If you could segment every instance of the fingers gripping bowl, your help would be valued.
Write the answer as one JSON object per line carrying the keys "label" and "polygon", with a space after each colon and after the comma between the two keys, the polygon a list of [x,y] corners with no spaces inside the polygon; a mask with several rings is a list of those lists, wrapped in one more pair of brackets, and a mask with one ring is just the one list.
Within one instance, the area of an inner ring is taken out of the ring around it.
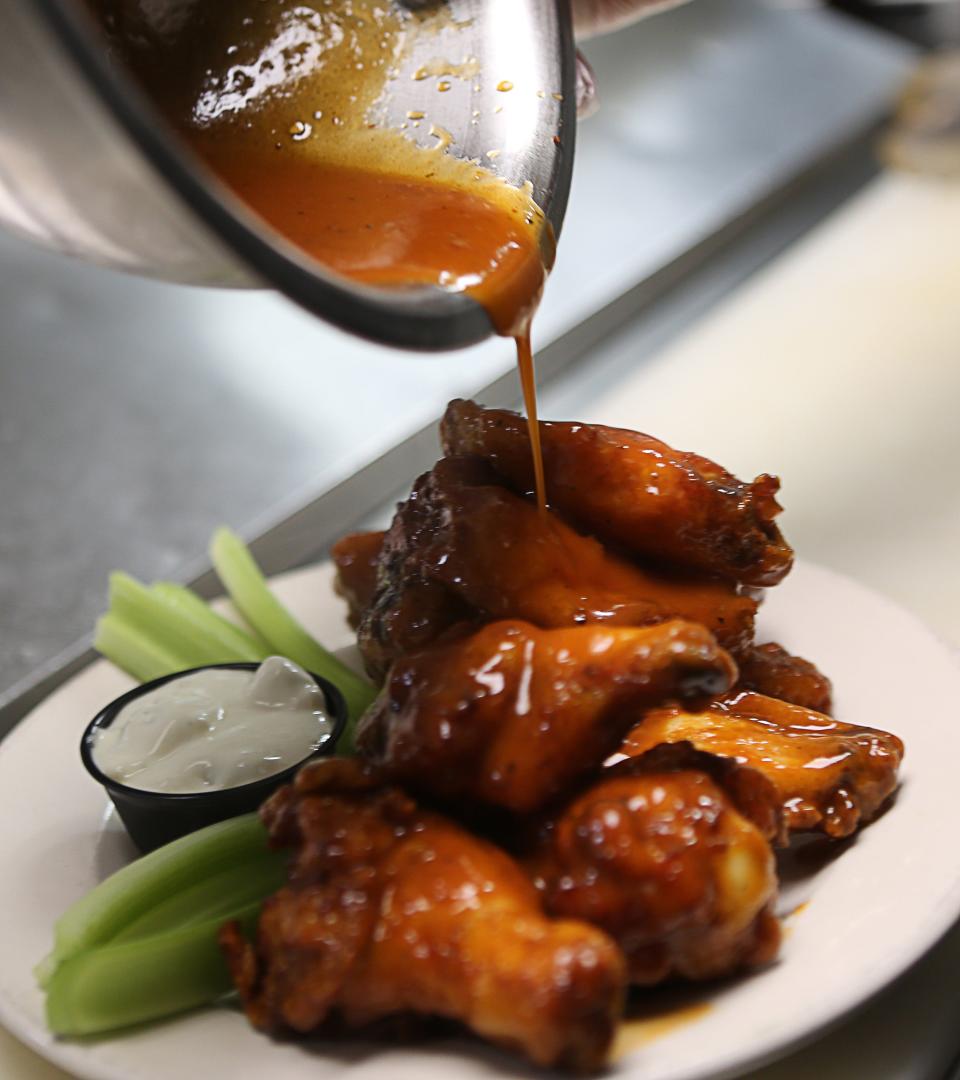
{"label": "fingers gripping bowl", "polygon": [[[800,832],[847,838],[877,817],[896,788],[903,745],[891,734],[831,719],[832,686],[814,665],[755,635],[759,579],[772,585],[789,571],[793,554],[775,526],[774,478],[744,484],[711,463],[644,436],[576,425],[542,425],[548,488],[560,492],[555,510],[543,511],[532,501],[513,416],[454,402],[443,427],[447,457],[417,483],[386,533],[344,538],[333,553],[367,669],[381,689],[355,731],[359,760],[313,761],[273,794],[260,811],[268,843],[284,857],[286,883],[219,931],[234,983],[253,1026],[270,1034],[333,1037],[401,1022],[408,1034],[430,1020],[451,1021],[538,1064],[582,1072],[603,1068],[624,1015],[625,996],[669,979],[708,980],[767,967],[780,949],[779,853]],[[621,494],[600,490],[612,467]]]}

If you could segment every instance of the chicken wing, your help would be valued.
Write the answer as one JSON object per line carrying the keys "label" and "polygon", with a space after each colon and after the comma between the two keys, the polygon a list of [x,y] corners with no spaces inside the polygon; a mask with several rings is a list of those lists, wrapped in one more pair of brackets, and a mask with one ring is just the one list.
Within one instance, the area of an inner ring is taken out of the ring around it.
{"label": "chicken wing", "polygon": [[712,978],[771,962],[778,950],[781,932],[772,908],[778,887],[772,851],[765,835],[772,827],[776,793],[760,778],[747,805],[760,805],[762,828],[749,819],[709,774],[696,768],[665,770],[663,758],[650,769],[641,762],[623,762],[542,827],[536,846],[524,861],[552,914],[585,920],[606,930],[620,945],[627,958],[631,982],[648,986],[674,975],[694,980]]}
{"label": "chicken wing", "polygon": [[376,590],[377,576],[377,567],[385,536],[383,531],[351,534],[344,537],[332,547],[331,556],[337,571],[335,582],[336,592],[348,603],[350,626],[357,627],[363,614],[371,603]]}
{"label": "chicken wing", "polygon": [[[382,676],[391,662],[438,637],[455,623],[471,618],[476,622],[502,618],[524,619],[546,629],[592,623],[639,626],[677,617],[704,624],[731,652],[746,649],[752,640],[757,601],[740,594],[736,586],[699,575],[647,571],[607,552],[598,541],[579,535],[555,516],[540,514],[533,504],[500,486],[491,470],[477,459],[444,459],[416,483],[410,499],[400,506],[385,541],[376,595],[359,628],[360,648],[371,671]],[[421,603],[424,589],[430,594],[431,606]]]}
{"label": "chicken wing", "polygon": [[430,473],[416,481],[409,499],[399,504],[390,528],[386,533],[379,556],[375,591],[358,624],[358,646],[368,672],[377,683],[382,682],[394,659],[419,650],[444,637],[450,630],[463,624],[474,625],[479,621],[478,613],[443,584],[430,578],[424,555],[432,544],[434,514],[430,500],[424,493]]}
{"label": "chicken wing", "polygon": [[[540,424],[548,499],[558,512],[592,533],[631,552],[754,586],[773,586],[783,579],[792,565],[793,553],[773,521],[780,509],[775,497],[780,481],[764,474],[748,485],[709,460],[694,454],[677,451],[657,439],[637,432],[588,424],[545,422]],[[484,409],[474,403],[460,400],[449,404],[440,430],[445,455],[477,455],[487,460],[518,492],[529,492],[534,482],[527,421],[513,412]]]}
{"label": "chicken wing", "polygon": [[537,1064],[590,1072],[602,1066],[624,1003],[625,965],[618,948],[602,931],[583,923],[545,918],[534,885],[508,855],[435,814],[423,812],[399,790],[382,786],[375,774],[355,761],[329,760],[305,767],[292,785],[280,790],[261,810],[274,846],[294,848],[289,884],[265,903],[254,943],[246,942],[235,923],[224,929],[220,938],[249,1019],[268,1032],[301,1034],[363,1027],[381,1018],[415,1014],[456,1019],[489,1040],[524,1053]]}
{"label": "chicken wing", "polygon": [[381,695],[358,725],[357,744],[363,756],[384,767],[391,779],[448,803],[478,803],[518,813],[539,809],[552,799],[567,794],[582,776],[600,765],[617,746],[641,709],[672,699],[720,692],[736,678],[736,667],[707,631],[695,624],[675,620],[644,628],[587,626],[545,631],[521,622],[492,622],[468,637],[406,657],[395,664]]}
{"label": "chicken wing", "polygon": [[745,692],[712,704],[706,711],[690,713],[674,707],[651,711],[628,735],[620,752],[634,758],[664,743],[686,742],[703,751],[735,759],[765,774],[777,786],[784,810],[786,827],[791,831],[819,830],[836,839],[847,836],[873,818],[895,789],[904,746],[898,737],[880,730],[841,723],[814,711],[754,693]]}
{"label": "chicken wing", "polygon": [[751,691],[819,712],[830,714],[832,707],[832,683],[812,662],[789,653],[778,644],[769,643],[749,649],[737,657],[740,670],[739,689]]}

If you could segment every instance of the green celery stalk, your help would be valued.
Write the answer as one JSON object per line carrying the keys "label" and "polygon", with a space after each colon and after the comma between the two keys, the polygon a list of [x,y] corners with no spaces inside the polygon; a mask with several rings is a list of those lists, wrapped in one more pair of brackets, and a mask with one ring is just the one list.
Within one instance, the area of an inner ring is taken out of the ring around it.
{"label": "green celery stalk", "polygon": [[234,605],[244,618],[270,645],[275,652],[298,663],[307,670],[327,678],[341,690],[347,703],[350,723],[339,744],[340,753],[350,753],[353,747],[353,730],[356,722],[374,700],[377,691],[367,681],[316,642],[271,592],[260,570],[244,542],[227,528],[220,528],[215,532],[211,542],[210,553],[213,564]]}
{"label": "green celery stalk", "polygon": [[258,854],[254,860],[241,862],[172,895],[147,911],[110,939],[110,945],[138,939],[216,919],[226,920],[239,910],[253,903],[262,901],[286,884],[288,852],[267,851]]}
{"label": "green celery stalk", "polygon": [[99,619],[95,627],[94,647],[99,653],[140,682],[147,682],[165,675],[191,667],[190,657],[157,642],[149,632],[145,633],[126,619],[111,611]]}
{"label": "green celery stalk", "polygon": [[53,952],[35,971],[42,986],[60,966],[86,951],[109,942],[138,919],[179,892],[204,879],[208,880],[239,863],[251,861],[266,852],[266,832],[257,815],[249,814],[209,826],[163,846],[116,872],[71,906],[55,925]]}
{"label": "green celery stalk", "polygon": [[[231,989],[231,979],[216,937],[224,918],[219,918],[131,941],[93,948],[62,963],[48,985],[46,1004],[47,1024],[51,1031],[62,1036],[90,1036],[175,1014],[216,1000]],[[258,901],[234,913],[248,934],[255,925],[262,904]]]}
{"label": "green celery stalk", "polygon": [[126,573],[116,571],[110,575],[110,609],[135,627],[139,627],[162,647],[182,653],[190,658],[187,668],[225,662],[258,660],[260,656],[252,643],[239,653],[204,626],[185,617],[181,609],[162,599]]}
{"label": "green celery stalk", "polygon": [[221,645],[225,655],[235,656],[237,660],[261,661],[271,654],[268,643],[251,632],[243,629],[215,611],[201,598],[186,587],[167,582],[159,582],[150,587],[150,592],[169,608],[175,610],[187,621]]}

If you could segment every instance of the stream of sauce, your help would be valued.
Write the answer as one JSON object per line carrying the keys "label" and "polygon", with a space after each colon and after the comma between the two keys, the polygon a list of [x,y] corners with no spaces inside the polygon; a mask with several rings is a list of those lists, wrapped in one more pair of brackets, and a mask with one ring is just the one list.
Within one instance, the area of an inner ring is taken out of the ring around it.
{"label": "stream of sauce", "polygon": [[225,185],[288,242],[335,273],[372,286],[399,288],[425,285],[468,294],[485,308],[497,333],[514,338],[534,457],[537,504],[545,512],[546,500],[530,328],[554,256],[552,231],[528,190],[514,188],[477,164],[446,153],[446,142],[428,151],[371,119],[403,55],[406,39],[422,16],[373,0],[233,0],[229,3],[206,0],[86,0],[107,33],[113,53],[138,79],[165,117]]}
{"label": "stream of sauce", "polygon": [[541,438],[539,424],[535,368],[531,337],[531,319],[515,335],[518,367],[522,388],[533,460],[536,499],[539,512],[545,515],[547,511],[546,486]]}

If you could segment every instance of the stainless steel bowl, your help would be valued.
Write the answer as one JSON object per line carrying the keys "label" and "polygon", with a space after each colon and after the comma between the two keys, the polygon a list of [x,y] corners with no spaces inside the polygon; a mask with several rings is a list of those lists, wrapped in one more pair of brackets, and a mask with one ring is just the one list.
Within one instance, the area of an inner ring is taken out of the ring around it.
{"label": "stainless steel bowl", "polygon": [[[492,333],[485,311],[467,296],[424,287],[393,291],[354,284],[324,270],[262,224],[197,163],[162,122],[137,86],[109,63],[98,32],[76,0],[6,0],[0,44],[0,224],[44,246],[108,266],[186,284],[233,287],[275,287],[325,320],[373,340],[402,347],[439,350],[469,345]],[[568,0],[446,0],[452,17],[440,38],[435,33],[415,40],[386,101],[385,118],[404,117],[418,88],[410,73],[445,48],[478,57],[482,74],[478,80],[460,81],[433,108],[434,120],[454,135],[454,151],[468,159],[481,158],[494,147],[500,155],[484,161],[511,184],[532,183],[535,197],[559,235],[571,181],[575,132],[575,57]],[[504,78],[543,90],[497,102],[497,82]]]}

